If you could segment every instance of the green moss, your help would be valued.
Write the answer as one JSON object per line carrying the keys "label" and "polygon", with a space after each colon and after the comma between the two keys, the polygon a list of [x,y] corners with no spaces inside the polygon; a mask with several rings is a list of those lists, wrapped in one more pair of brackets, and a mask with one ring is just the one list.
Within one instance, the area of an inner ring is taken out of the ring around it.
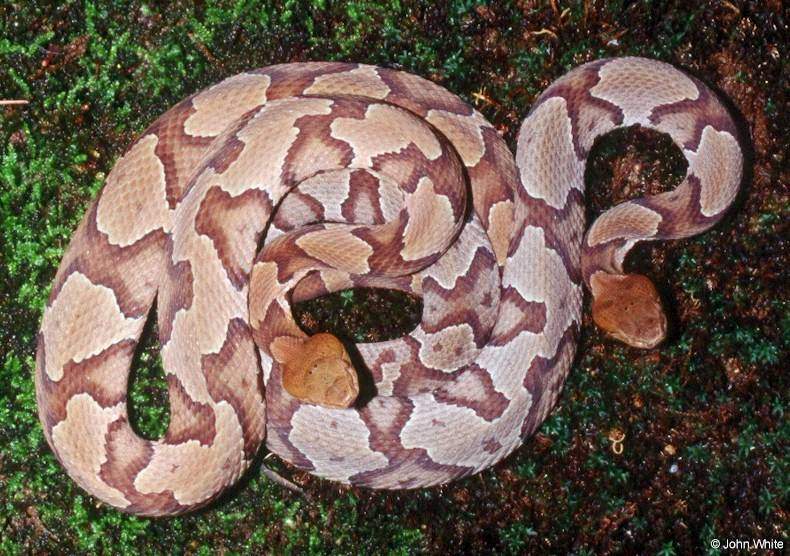
{"label": "green moss", "polygon": [[151,317],[148,322],[138,345],[136,356],[133,362],[128,391],[129,417],[133,428],[146,438],[155,439],[162,437],[165,433],[170,421],[170,416],[167,392],[167,382],[159,353],[158,334],[155,317]]}

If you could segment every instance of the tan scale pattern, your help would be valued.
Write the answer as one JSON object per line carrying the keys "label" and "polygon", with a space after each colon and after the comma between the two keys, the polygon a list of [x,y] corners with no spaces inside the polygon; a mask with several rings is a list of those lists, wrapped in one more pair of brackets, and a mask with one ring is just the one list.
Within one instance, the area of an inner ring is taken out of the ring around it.
{"label": "tan scale pattern", "polygon": [[[627,252],[640,241],[688,237],[716,224],[736,196],[742,173],[742,145],[727,111],[703,84],[669,65],[646,59],[624,58],[587,63],[552,83],[523,122],[515,159],[492,125],[457,97],[421,77],[371,66],[337,63],[284,64],[234,76],[183,101],[156,121],[118,162],[97,202],[88,210],[62,261],[42,323],[37,354],[36,393],[45,437],[66,470],[79,485],[104,502],[139,515],[168,515],[192,510],[213,501],[243,474],[262,444],[292,464],[329,479],[376,488],[414,488],[440,484],[485,469],[508,455],[533,433],[555,405],[575,352],[584,281],[595,295],[618,300],[616,284],[629,282],[634,292],[652,291],[641,278],[621,278]],[[295,399],[283,386],[283,369],[304,353],[306,337],[293,320],[289,303],[349,287],[373,285],[423,296],[422,323],[401,338],[356,346],[376,386],[376,395],[344,410]],[[635,122],[671,135],[690,163],[686,179],[672,192],[625,202],[601,215],[584,238],[583,180],[586,154],[598,135]],[[147,314],[155,301],[159,309],[161,351],[171,398],[171,426],[162,439],[144,440],[129,425],[125,401],[129,366]],[[607,330],[632,345],[646,345],[636,324],[625,320],[607,304]],[[661,317],[654,299],[638,302]]]}
{"label": "tan scale pattern", "polygon": [[[172,218],[166,197],[166,179],[164,166],[155,153],[159,139],[154,135],[147,135],[138,141],[116,164],[97,204],[96,225],[99,231],[106,234],[110,243],[124,247],[133,244],[154,230],[161,229],[168,231],[168,227]],[[117,206],[127,206],[134,218],[117,210]]]}
{"label": "tan scale pattern", "polygon": [[47,349],[45,353],[45,370],[50,379],[57,382],[63,377],[64,366],[69,362],[78,363],[105,350],[114,344],[129,338],[135,338],[144,322],[142,318],[127,318],[120,310],[113,291],[107,287],[91,283],[89,279],[79,272],[73,272],[67,278],[57,297],[50,306],[42,322],[41,329],[42,340]]}

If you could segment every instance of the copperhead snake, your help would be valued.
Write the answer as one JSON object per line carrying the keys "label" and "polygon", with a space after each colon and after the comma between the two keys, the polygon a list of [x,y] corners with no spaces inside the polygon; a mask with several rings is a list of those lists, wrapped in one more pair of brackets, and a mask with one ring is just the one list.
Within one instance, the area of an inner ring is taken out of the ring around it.
{"label": "copperhead snake", "polygon": [[[705,84],[667,64],[642,58],[616,58],[587,63],[559,78],[539,97],[521,126],[515,159],[493,126],[463,101],[436,84],[404,72],[348,63],[297,63],[272,66],[231,77],[180,102],[151,125],[117,162],[73,237],[56,274],[39,333],[35,381],[39,413],[47,441],[67,472],[80,486],[109,505],[140,515],[175,515],[207,504],[241,477],[265,440],[268,449],[297,467],[332,480],[379,489],[425,488],[479,472],[507,456],[534,432],[554,406],[574,356],[584,284],[592,291],[594,320],[618,338],[638,347],[654,347],[666,334],[666,322],[656,290],[645,277],[623,272],[624,257],[637,242],[682,238],[702,232],[719,221],[736,196],[744,164],[739,136],[728,112]],[[585,159],[597,136],[635,123],[670,135],[689,163],[684,181],[672,191],[621,203],[600,216],[585,233],[583,200]],[[423,297],[422,323],[400,339],[355,346],[367,370],[356,369],[343,343],[328,333],[308,338],[291,317],[290,303],[357,286],[397,289]],[[131,429],[127,413],[127,379],[138,339],[155,303],[171,408],[170,426],[161,440],[145,440]],[[358,371],[371,373],[375,394],[359,400]]]}

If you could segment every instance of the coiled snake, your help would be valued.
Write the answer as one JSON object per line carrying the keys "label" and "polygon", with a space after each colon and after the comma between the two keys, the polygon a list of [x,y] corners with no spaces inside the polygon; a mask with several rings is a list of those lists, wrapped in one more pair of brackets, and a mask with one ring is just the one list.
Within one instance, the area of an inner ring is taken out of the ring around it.
{"label": "coiled snake", "polygon": [[[125,511],[145,515],[176,514],[207,504],[241,476],[266,438],[268,449],[296,466],[325,478],[374,488],[401,489],[441,484],[485,469],[509,454],[538,427],[556,402],[574,354],[584,282],[593,293],[595,321],[632,346],[653,347],[663,338],[667,325],[655,289],[645,277],[623,274],[623,259],[636,242],[688,237],[716,224],[735,197],[742,174],[742,149],[731,116],[704,84],[669,65],[641,58],[618,58],[584,64],[553,83],[536,102],[521,128],[515,160],[495,129],[479,113],[441,87],[411,74],[364,65],[337,63],[301,63],[273,66],[234,76],[179,103],[150,126],[117,163],[73,237],[56,275],[38,339],[36,386],[39,412],[48,443],[73,479],[94,496]],[[688,160],[687,176],[673,191],[622,203],[601,215],[584,235],[583,179],[586,158],[596,136],[635,123],[669,134]],[[400,339],[355,346],[367,369],[356,370],[344,345],[328,333],[307,338],[291,316],[290,303],[356,286],[394,288],[422,296],[424,309],[420,326]],[[155,302],[171,407],[170,425],[163,439],[142,439],[130,427],[126,405],[128,373],[138,339]],[[371,373],[376,393],[361,400],[357,372]]]}

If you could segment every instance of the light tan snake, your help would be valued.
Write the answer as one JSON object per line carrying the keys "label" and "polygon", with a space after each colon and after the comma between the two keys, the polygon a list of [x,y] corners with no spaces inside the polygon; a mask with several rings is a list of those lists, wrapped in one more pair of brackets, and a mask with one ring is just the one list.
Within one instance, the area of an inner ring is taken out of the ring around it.
{"label": "light tan snake", "polygon": [[[654,288],[646,278],[622,273],[625,255],[639,241],[690,237],[716,224],[736,196],[742,173],[742,148],[730,114],[704,84],[669,65],[641,58],[619,58],[586,63],[557,80],[542,94],[521,126],[515,160],[496,130],[481,115],[441,87],[411,74],[364,65],[337,63],[284,64],[234,76],[179,103],[148,128],[115,165],[98,199],[90,206],[59,267],[39,333],[36,380],[39,413],[49,445],[72,478],[94,496],[125,511],[145,515],[177,514],[209,503],[241,476],[263,444],[283,459],[320,477],[375,488],[399,489],[432,486],[481,471],[509,454],[540,425],[556,402],[573,357],[580,320],[583,282],[593,291],[595,320],[632,346],[653,347],[663,338],[667,325]],[[584,164],[595,138],[616,128],[636,124],[669,134],[689,162],[685,180],[671,192],[622,203],[601,215],[584,235]],[[394,288],[423,297],[422,323],[401,339],[355,346],[367,369],[355,369],[343,344],[327,333],[307,339],[290,314],[293,302],[356,286]],[[171,407],[170,425],[163,439],[146,441],[132,430],[127,413],[127,378],[138,339],[155,302]],[[358,400],[358,372],[371,373],[375,394]]]}

